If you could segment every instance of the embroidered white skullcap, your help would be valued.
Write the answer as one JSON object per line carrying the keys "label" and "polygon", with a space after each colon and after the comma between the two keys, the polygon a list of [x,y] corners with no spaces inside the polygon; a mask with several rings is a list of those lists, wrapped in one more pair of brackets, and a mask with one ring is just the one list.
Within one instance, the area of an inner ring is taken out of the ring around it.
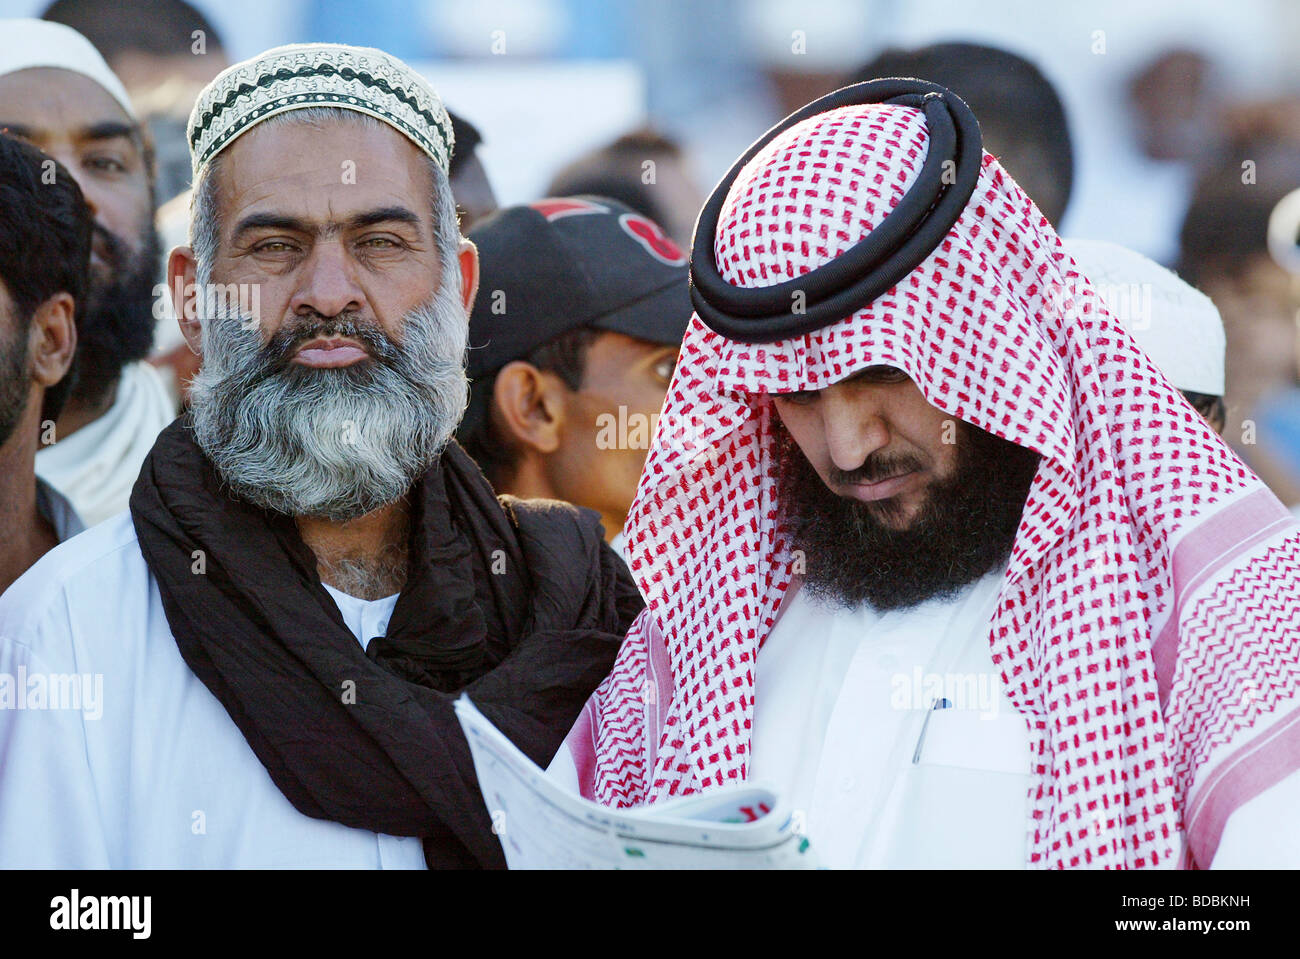
{"label": "embroidered white skullcap", "polygon": [[1270,216],[1268,232],[1268,244],[1271,255],[1278,264],[1293,275],[1300,275],[1300,189],[1296,189],[1282,198],[1274,208]]}
{"label": "embroidered white skullcap", "polygon": [[124,86],[89,40],[67,25],[36,19],[0,19],[0,76],[35,68],[57,68],[77,73],[93,80],[109,93],[133,120],[136,115]]}
{"label": "embroidered white skullcap", "polygon": [[1181,390],[1223,396],[1225,388],[1225,336],[1221,316],[1211,300],[1166,268],[1132,250],[1110,242],[1076,239],[1062,241],[1113,316],[1119,319],[1174,386]]}
{"label": "embroidered white skullcap", "polygon": [[326,106],[366,113],[394,127],[447,172],[454,143],[451,122],[439,96],[424,78],[400,60],[378,49],[334,44],[295,44],[275,48],[223,70],[200,94],[189,119],[187,132],[195,181],[208,162],[235,139],[265,119],[290,110]]}

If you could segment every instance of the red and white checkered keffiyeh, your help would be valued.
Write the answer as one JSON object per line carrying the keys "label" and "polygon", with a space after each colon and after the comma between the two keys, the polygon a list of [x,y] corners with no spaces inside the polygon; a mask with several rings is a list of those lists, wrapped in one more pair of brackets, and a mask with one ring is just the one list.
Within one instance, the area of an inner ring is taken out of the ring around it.
{"label": "red and white checkered keffiyeh", "polygon": [[[692,320],[628,524],[630,564],[648,600],[616,663],[567,740],[584,794],[605,804],[629,807],[745,779],[754,709],[755,660],[791,581],[790,551],[777,517],[769,393],[825,388],[870,364],[904,369],[932,405],[1041,454],[988,635],[1007,695],[1028,721],[1033,760],[1027,864],[1052,867],[1208,865],[1227,818],[1240,804],[1300,767],[1300,709],[1278,709],[1300,686],[1300,529],[1284,508],[1190,407],[1096,299],[1046,220],[994,159],[986,153],[975,193],[944,240],[917,269],[859,313],[812,333],[772,344],[735,343]],[[719,272],[732,285],[758,288],[800,276],[838,256],[874,228],[911,185],[928,149],[924,115],[911,107],[875,104],[840,108],[804,120],[776,137],[741,171],[722,210],[714,245]]]}

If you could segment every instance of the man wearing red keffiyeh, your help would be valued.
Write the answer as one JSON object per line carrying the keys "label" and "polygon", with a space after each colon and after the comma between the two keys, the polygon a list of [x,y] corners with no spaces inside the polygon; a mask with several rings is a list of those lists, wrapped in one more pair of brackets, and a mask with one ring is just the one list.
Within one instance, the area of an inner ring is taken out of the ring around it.
{"label": "man wearing red keffiyeh", "polygon": [[977,125],[959,98],[924,81],[880,80],[843,89],[797,112],[758,141],[726,176],[700,216],[692,262],[693,317],[628,523],[630,565],[648,601],[609,676],[591,699],[550,770],[599,803],[627,807],[760,778],[789,796],[822,860],[833,865],[1026,865],[1034,867],[1150,867],[1300,864],[1300,534],[1300,526],[1187,403],[1104,307],[1039,210],[980,145]]}

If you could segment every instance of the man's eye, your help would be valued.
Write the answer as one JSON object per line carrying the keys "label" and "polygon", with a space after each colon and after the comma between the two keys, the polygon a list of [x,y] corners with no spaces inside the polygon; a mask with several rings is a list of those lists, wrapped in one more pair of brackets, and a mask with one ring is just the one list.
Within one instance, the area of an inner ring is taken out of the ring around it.
{"label": "man's eye", "polygon": [[658,361],[653,367],[655,375],[666,382],[671,381],[677,361],[676,357],[667,357]]}
{"label": "man's eye", "polygon": [[115,173],[121,173],[126,171],[125,165],[118,159],[111,157],[100,156],[87,158],[86,165],[100,172]]}
{"label": "man's eye", "polygon": [[897,383],[910,379],[907,373],[901,369],[885,365],[873,365],[865,369],[855,378],[869,383]]}
{"label": "man's eye", "polygon": [[786,393],[776,394],[777,398],[782,401],[801,406],[810,404],[816,401],[818,391],[810,391],[798,391]]}
{"label": "man's eye", "polygon": [[274,240],[260,244],[255,248],[258,253],[279,253],[292,251],[293,247],[289,242]]}
{"label": "man's eye", "polygon": [[360,245],[371,250],[382,250],[395,248],[399,245],[393,239],[385,237],[372,237],[362,240]]}

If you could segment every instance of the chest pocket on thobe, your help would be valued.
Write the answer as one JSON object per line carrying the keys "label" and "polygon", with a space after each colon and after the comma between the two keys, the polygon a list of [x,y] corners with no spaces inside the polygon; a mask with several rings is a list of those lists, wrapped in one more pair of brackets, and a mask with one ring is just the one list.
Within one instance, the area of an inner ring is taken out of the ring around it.
{"label": "chest pocket on thobe", "polygon": [[946,677],[952,677],[945,697],[952,705],[922,713],[881,818],[886,825],[874,838],[882,846],[871,859],[894,866],[924,868],[1024,868],[1029,805],[1030,755],[1027,723],[1002,692],[1000,679],[981,638],[968,643]]}

